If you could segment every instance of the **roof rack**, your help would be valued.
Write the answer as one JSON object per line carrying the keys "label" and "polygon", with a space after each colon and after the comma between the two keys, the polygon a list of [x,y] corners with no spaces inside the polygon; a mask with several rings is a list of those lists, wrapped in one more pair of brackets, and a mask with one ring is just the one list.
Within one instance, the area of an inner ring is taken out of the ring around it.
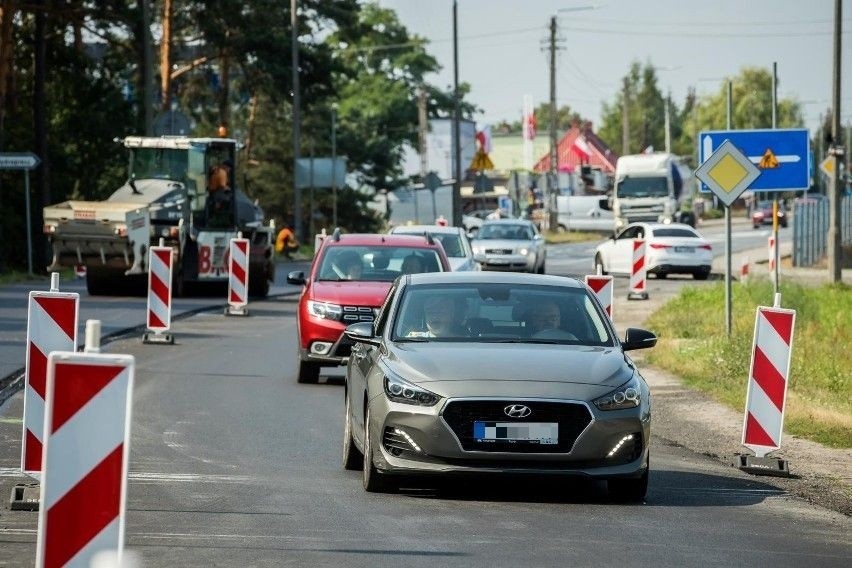
{"label": "roof rack", "polygon": [[428,230],[424,234],[426,240],[429,245],[434,245],[435,243],[434,239],[432,235]]}
{"label": "roof rack", "polygon": [[336,242],[340,241],[341,233],[341,229],[338,227],[336,227],[333,232],[332,235],[332,240]]}

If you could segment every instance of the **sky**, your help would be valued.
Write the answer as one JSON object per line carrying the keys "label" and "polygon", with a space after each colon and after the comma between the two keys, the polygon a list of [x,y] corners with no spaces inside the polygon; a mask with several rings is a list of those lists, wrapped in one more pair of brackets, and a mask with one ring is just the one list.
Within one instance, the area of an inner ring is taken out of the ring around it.
{"label": "sky", "polygon": [[[792,98],[801,102],[807,127],[813,131],[830,105],[832,90],[834,0],[574,0],[458,0],[459,81],[472,84],[471,101],[482,110],[474,117],[481,125],[520,119],[525,94],[532,95],[535,105],[549,101],[549,74],[546,47],[550,18],[557,15],[561,50],[557,57],[557,105],[568,105],[597,125],[601,121],[601,102],[613,102],[622,80],[634,60],[656,66],[660,90],[670,90],[674,101],[681,106],[691,86],[702,96],[719,92],[726,77],[733,77],[744,67],[764,67],[771,72],[773,61],[778,63],[778,98]],[[453,86],[452,0],[377,0],[381,6],[395,10],[408,31],[431,40],[427,50],[437,58],[443,69],[427,80],[440,87]],[[848,2],[843,18],[841,117],[844,124],[852,124],[852,7]]]}

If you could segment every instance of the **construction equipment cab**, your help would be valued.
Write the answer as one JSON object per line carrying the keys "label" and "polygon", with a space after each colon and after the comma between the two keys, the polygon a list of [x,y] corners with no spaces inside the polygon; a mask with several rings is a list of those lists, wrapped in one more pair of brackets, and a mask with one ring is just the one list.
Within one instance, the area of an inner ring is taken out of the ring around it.
{"label": "construction equipment cab", "polygon": [[274,227],[263,225],[263,211],[236,187],[235,156],[237,141],[223,138],[151,137],[131,136],[121,141],[128,152],[128,181],[103,202],[69,201],[44,208],[44,230],[50,240],[53,252],[52,271],[61,266],[85,265],[89,294],[123,293],[137,288],[147,273],[147,249],[161,240],[175,251],[173,275],[174,292],[179,295],[188,283],[226,281],[229,243],[240,231],[251,243],[249,263],[249,294],[256,296],[266,295],[274,275],[273,249]]}

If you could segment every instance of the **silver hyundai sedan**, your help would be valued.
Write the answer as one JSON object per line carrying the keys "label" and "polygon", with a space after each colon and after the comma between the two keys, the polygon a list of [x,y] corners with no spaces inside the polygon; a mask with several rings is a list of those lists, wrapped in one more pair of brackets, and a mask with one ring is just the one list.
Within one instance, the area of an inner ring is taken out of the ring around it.
{"label": "silver hyundai sedan", "polygon": [[394,487],[404,475],[468,473],[537,473],[583,476],[607,480],[611,495],[618,500],[640,501],[646,493],[649,467],[650,393],[646,383],[625,351],[655,346],[657,336],[645,330],[629,329],[621,342],[595,295],[580,281],[562,277],[488,272],[419,274],[402,277],[395,282],[375,322],[351,324],[345,332],[355,343],[347,366],[343,458],[345,469],[362,469],[365,490],[379,491]]}

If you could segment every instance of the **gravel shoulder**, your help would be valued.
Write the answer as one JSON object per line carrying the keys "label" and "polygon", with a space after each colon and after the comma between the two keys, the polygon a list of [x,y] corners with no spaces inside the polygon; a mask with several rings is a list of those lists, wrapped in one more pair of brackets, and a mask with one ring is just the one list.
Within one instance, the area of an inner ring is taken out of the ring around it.
{"label": "gravel shoulder", "polygon": [[[651,388],[654,414],[653,434],[672,443],[719,460],[732,466],[738,454],[749,453],[740,443],[742,433],[743,413],[730,408],[685,385],[681,378],[662,370],[643,364],[643,353],[639,350],[634,357]],[[781,449],[770,456],[787,459],[792,477],[784,478],[761,476],[760,481],[772,485],[815,504],[852,516],[852,450],[838,450],[784,433]],[[642,327],[649,315],[668,301],[674,294],[652,294],[647,301],[629,301],[623,297],[614,299],[614,311],[617,328],[622,335],[627,327]],[[819,285],[827,281],[826,269],[788,269],[782,275],[782,279],[794,280],[806,285]],[[752,277],[766,276],[768,272],[765,265],[758,264],[751,267]],[[713,272],[724,274],[724,258],[719,258]],[[843,281],[852,285],[852,270],[843,270]],[[765,251],[756,249],[750,258],[759,258]]]}

